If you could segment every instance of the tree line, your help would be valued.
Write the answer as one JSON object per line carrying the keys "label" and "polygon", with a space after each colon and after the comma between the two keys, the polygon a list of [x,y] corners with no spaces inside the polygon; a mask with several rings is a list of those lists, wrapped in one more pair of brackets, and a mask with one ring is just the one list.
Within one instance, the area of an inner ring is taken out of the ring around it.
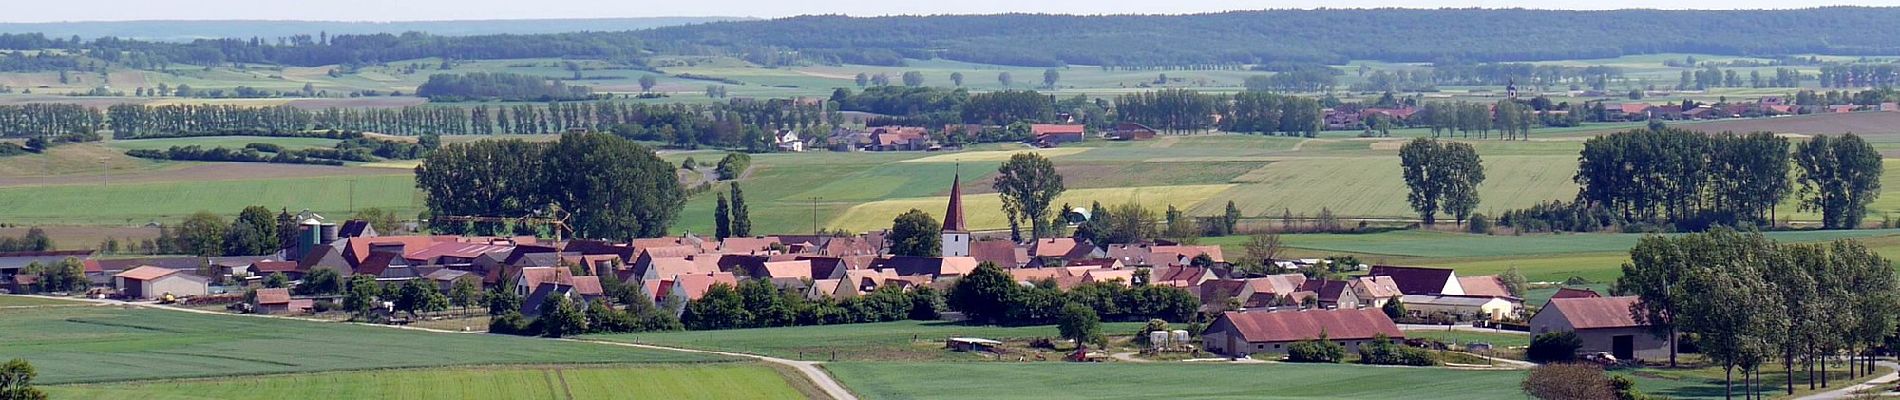
{"label": "tree line", "polygon": [[1900,300],[1900,292],[1891,263],[1855,240],[1840,240],[1823,244],[1780,244],[1759,234],[1720,229],[1706,233],[1677,236],[1647,236],[1634,249],[1612,291],[1642,299],[1632,311],[1637,320],[1648,324],[1651,333],[1670,342],[1670,363],[1676,364],[1676,343],[1680,337],[1690,337],[1700,353],[1725,369],[1725,386],[1732,386],[1734,372],[1741,372],[1744,393],[1752,393],[1769,384],[1760,380],[1761,367],[1778,360],[1787,371],[1786,393],[1793,394],[1796,371],[1806,371],[1809,388],[1827,385],[1826,366],[1840,355],[1847,355],[1850,376],[1872,374],[1875,348],[1891,348],[1898,313],[1892,304]]}
{"label": "tree line", "polygon": [[461,74],[431,74],[427,81],[417,87],[415,95],[435,101],[536,101],[541,102],[594,99],[592,89],[586,86],[567,85],[559,80],[551,80],[543,77],[511,73],[470,72]]}
{"label": "tree line", "polygon": [[[1596,137],[1586,141],[1574,180],[1582,186],[1576,204],[1601,205],[1614,220],[1602,224],[1672,224],[1681,229],[1701,230],[1711,226],[1764,225],[1773,222],[1775,206],[1790,194],[1799,194],[1804,210],[1822,211],[1826,229],[1854,228],[1865,215],[1865,207],[1879,191],[1880,155],[1857,136],[1849,134],[1838,137],[1818,136],[1798,145],[1791,154],[1788,140],[1768,133],[1711,135],[1666,127],[1658,130],[1640,129]],[[1802,189],[1797,193],[1789,181],[1791,160]]]}

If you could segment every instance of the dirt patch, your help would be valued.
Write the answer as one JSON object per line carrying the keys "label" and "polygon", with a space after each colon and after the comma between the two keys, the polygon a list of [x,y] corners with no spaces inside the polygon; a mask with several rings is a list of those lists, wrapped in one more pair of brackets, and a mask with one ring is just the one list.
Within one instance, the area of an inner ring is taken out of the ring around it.
{"label": "dirt patch", "polygon": [[1395,151],[1400,149],[1407,142],[1396,140],[1383,140],[1381,141],[1376,141],[1369,144],[1369,149],[1376,151]]}
{"label": "dirt patch", "polygon": [[[51,238],[58,249],[65,250],[95,249],[108,238],[119,239],[121,246],[135,245],[143,240],[154,239],[158,236],[158,229],[154,227],[136,226],[121,227],[67,226],[41,226],[40,228]],[[0,229],[0,236],[11,237],[23,236],[31,227],[9,227]]]}
{"label": "dirt patch", "polygon": [[357,98],[346,98],[334,99],[330,98],[312,99],[297,99],[289,101],[285,105],[305,109],[348,108],[396,108],[419,105],[427,103],[426,99],[418,97],[359,97]]}
{"label": "dirt patch", "polygon": [[0,187],[20,186],[101,184],[256,179],[297,178],[335,176],[396,175],[412,173],[406,170],[390,168],[366,168],[287,164],[249,163],[196,163],[182,168],[123,173],[62,176],[0,177]]}

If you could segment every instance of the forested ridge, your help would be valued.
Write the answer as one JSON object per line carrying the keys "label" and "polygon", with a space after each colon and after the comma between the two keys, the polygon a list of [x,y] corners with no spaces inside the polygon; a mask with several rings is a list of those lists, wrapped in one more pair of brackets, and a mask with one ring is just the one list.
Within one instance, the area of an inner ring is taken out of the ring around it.
{"label": "forested ridge", "polygon": [[757,21],[733,21],[626,31],[450,36],[429,33],[329,35],[324,32],[171,42],[51,36],[38,33],[0,34],[0,50],[69,49],[105,61],[153,68],[172,63],[203,65],[237,62],[303,66],[374,63],[420,58],[489,59],[556,57],[605,59],[638,64],[651,55],[734,55],[765,66],[807,63],[897,65],[908,59],[941,58],[972,62],[1028,66],[1096,65],[1119,68],[1179,67],[1224,68],[1281,63],[1340,63],[1353,59],[1446,63],[1600,58],[1669,52],[1761,56],[1797,54],[1900,55],[1900,7],[1829,7],[1791,10],[1627,10],[1593,11],[1505,9],[1342,9],[1245,11],[1183,15],[1122,15],[1094,16],[1027,14],[863,17],[824,15]]}
{"label": "forested ridge", "polygon": [[895,16],[887,17],[805,16],[765,21],[729,22],[662,28],[638,32],[655,50],[681,52],[716,46],[755,55],[780,48],[833,62],[883,64],[933,56],[964,61],[1028,66],[1097,65],[1134,67],[1223,64],[1253,64],[1280,61],[1339,63],[1353,58],[1398,61],[1516,61],[1615,57],[1628,54],[1676,52],[1736,55],[1769,55],[1809,53],[1858,55],[1893,54],[1900,50],[1899,8],[1833,7],[1791,10],[1631,10],[1592,11],[1501,9],[1350,9],[1238,11],[1212,14],[1083,16],[1026,14],[963,16]]}

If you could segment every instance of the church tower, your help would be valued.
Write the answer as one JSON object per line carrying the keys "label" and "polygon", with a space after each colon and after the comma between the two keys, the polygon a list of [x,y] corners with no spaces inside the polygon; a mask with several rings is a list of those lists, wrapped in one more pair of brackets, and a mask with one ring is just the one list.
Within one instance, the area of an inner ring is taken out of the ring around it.
{"label": "church tower", "polygon": [[945,257],[964,257],[969,255],[971,236],[966,227],[961,198],[960,181],[960,173],[954,176],[947,210],[942,224],[940,256]]}

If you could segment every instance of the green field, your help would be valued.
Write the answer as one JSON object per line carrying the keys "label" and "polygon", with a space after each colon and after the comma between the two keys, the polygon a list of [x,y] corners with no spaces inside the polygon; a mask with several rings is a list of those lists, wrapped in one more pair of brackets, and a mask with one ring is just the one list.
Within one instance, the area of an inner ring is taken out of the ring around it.
{"label": "green field", "polygon": [[[590,339],[758,354],[789,359],[830,360],[835,352],[838,360],[935,360],[968,353],[951,353],[943,350],[944,339],[951,337],[974,337],[1001,340],[1059,336],[1055,326],[1006,327],[965,325],[947,322],[898,321],[894,322],[841,325],[683,332],[669,332],[593,335],[586,337]],[[1104,323],[1102,330],[1107,335],[1129,335],[1141,330],[1142,323]],[[975,357],[957,357],[970,360]]]}
{"label": "green field", "polygon": [[863,399],[1128,399],[1177,398],[1214,399],[1302,399],[1327,398],[1376,399],[1449,399],[1454,400],[1523,399],[1518,386],[1525,373],[1517,371],[1462,371],[1437,368],[1394,368],[1309,364],[1246,364],[1234,365],[1179,363],[1153,364],[1113,363],[1092,364],[979,362],[955,363],[908,363],[844,362],[823,365]]}
{"label": "green field", "polygon": [[49,306],[76,305],[82,305],[86,303],[74,301],[41,298],[6,295],[0,295],[0,307],[26,307]]}
{"label": "green field", "polygon": [[0,308],[0,359],[25,358],[41,373],[38,382],[48,384],[112,382],[134,380],[217,377],[240,375],[452,366],[515,364],[595,364],[694,363],[732,360],[726,357],[486,334],[442,334],[345,324],[233,316],[203,315],[176,311],[111,307]]}
{"label": "green field", "polygon": [[1528,347],[1531,335],[1523,334],[1478,332],[1454,330],[1408,330],[1403,332],[1407,338],[1435,339],[1449,343],[1455,343],[1461,346],[1470,343],[1488,343],[1497,348],[1520,347]]}
{"label": "green field", "polygon": [[420,369],[365,372],[340,372],[266,376],[237,379],[217,379],[55,386],[45,388],[53,398],[64,399],[285,399],[364,399],[449,400],[666,398],[671,399],[806,399],[773,368],[756,364],[721,364],[717,365],[603,366],[542,366]]}
{"label": "green field", "polygon": [[132,183],[117,183],[106,185],[57,185],[0,187],[0,214],[10,223],[105,225],[136,225],[148,222],[178,219],[200,210],[232,215],[246,206],[260,205],[273,209],[286,208],[292,211],[307,209],[326,215],[349,215],[348,210],[378,207],[393,211],[398,215],[416,215],[422,208],[419,192],[415,190],[412,175],[396,175],[303,177],[249,180],[220,180]]}

